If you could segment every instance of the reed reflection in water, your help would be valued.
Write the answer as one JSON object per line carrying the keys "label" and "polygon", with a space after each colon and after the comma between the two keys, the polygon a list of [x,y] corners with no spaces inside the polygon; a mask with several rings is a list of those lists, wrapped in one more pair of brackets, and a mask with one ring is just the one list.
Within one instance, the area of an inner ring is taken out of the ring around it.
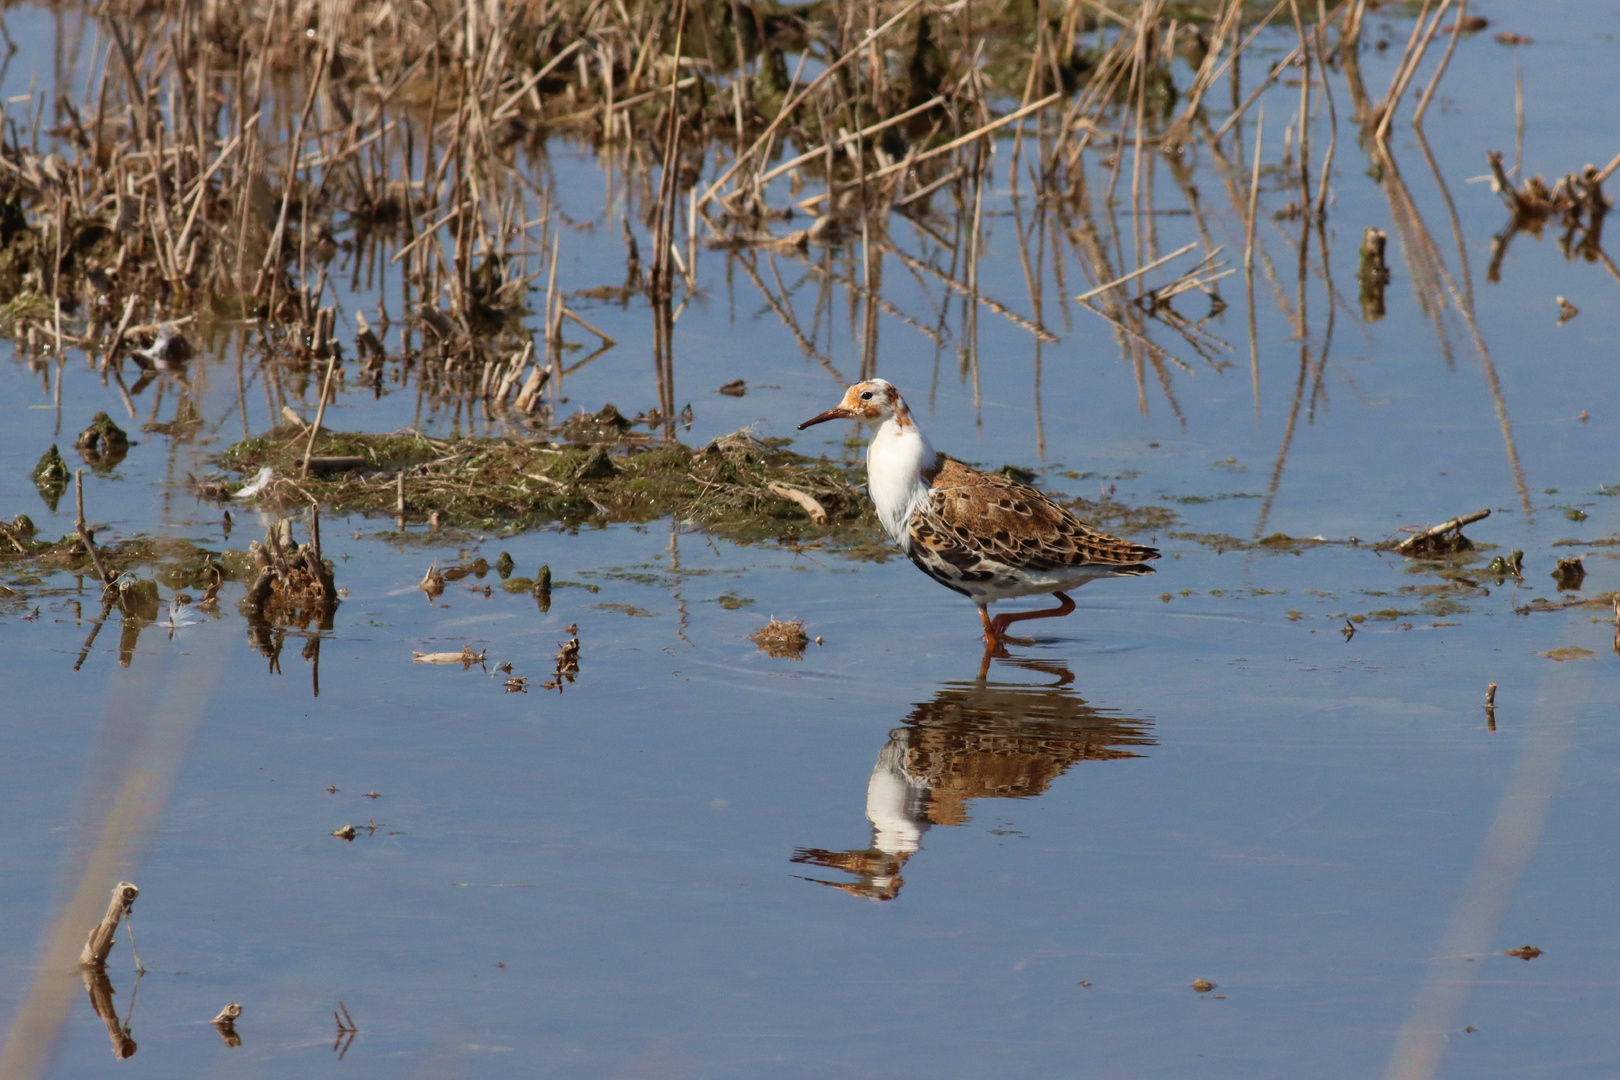
{"label": "reed reflection in water", "polygon": [[999,663],[1049,676],[1055,681],[1044,684],[990,680],[988,654],[976,680],[946,683],[929,702],[918,703],[902,725],[890,731],[867,786],[866,815],[873,828],[869,847],[840,851],[816,848],[797,848],[791,861],[854,875],[852,882],[805,879],[882,902],[897,897],[904,882],[900,870],[922,846],[922,836],[934,825],[960,826],[970,820],[967,803],[980,798],[1030,798],[1039,796],[1076,761],[1143,757],[1136,748],[1154,745],[1151,719],[1126,717],[1115,710],[1091,706],[1071,688],[1075,675],[1060,662],[1012,658]]}

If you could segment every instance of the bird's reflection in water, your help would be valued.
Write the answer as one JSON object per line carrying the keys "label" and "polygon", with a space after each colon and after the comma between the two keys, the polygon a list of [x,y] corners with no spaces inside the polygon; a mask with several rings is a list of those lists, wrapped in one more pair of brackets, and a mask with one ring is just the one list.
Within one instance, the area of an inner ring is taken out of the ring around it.
{"label": "bird's reflection in water", "polygon": [[847,882],[805,879],[874,900],[893,900],[902,888],[901,868],[921,846],[921,837],[932,825],[960,825],[969,821],[968,801],[981,798],[1027,798],[1039,796],[1076,761],[1140,757],[1139,748],[1153,745],[1150,720],[1127,718],[1112,710],[1091,706],[1069,687],[1075,676],[1058,663],[1002,658],[999,663],[1044,675],[1052,681],[1041,683],[990,680],[988,655],[976,681],[947,683],[931,701],[917,705],[901,727],[894,728],[880,752],[867,789],[866,814],[873,828],[871,847],[844,851],[800,847],[791,861],[844,872],[857,880]]}

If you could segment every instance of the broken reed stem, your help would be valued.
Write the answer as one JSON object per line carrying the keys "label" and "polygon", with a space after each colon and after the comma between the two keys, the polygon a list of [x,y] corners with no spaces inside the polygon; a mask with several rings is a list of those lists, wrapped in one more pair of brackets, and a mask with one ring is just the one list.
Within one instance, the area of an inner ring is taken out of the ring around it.
{"label": "broken reed stem", "polygon": [[1173,252],[1151,262],[1130,273],[1117,278],[1076,297],[1075,299],[1082,302],[1143,275],[1161,265],[1174,259],[1199,245],[1199,241],[1194,241]]}
{"label": "broken reed stem", "polygon": [[[57,203],[57,226],[55,232],[55,258],[51,280],[54,333],[54,354],[60,364],[62,357],[61,304],[60,286],[61,278],[63,234],[66,228],[66,197],[59,196]],[[59,402],[61,374],[59,365],[57,379],[57,393]]]}
{"label": "broken reed stem", "polygon": [[1227,119],[1211,138],[1210,142],[1218,142],[1242,116],[1246,111],[1281,74],[1285,72],[1299,53],[1300,47],[1296,45],[1261,83]]}
{"label": "broken reed stem", "polygon": [[1330,79],[1326,77],[1326,58],[1328,54],[1324,29],[1326,18],[1324,0],[1318,0],[1319,21],[1313,32],[1318,58],[1323,65],[1324,75],[1322,80],[1323,96],[1328,106],[1330,129],[1329,143],[1322,164],[1314,213],[1314,219],[1319,226],[1325,223],[1327,201],[1338,134],[1336,109]]}
{"label": "broken reed stem", "polygon": [[[1242,55],[1266,26],[1287,6],[1289,0],[1279,0],[1272,9],[1255,25],[1251,31],[1211,75],[1206,86],[1216,83],[1225,75],[1235,59]],[[1241,32],[1241,10],[1242,4],[1238,3],[1236,17],[1239,31]],[[1185,115],[1190,119],[1194,110],[1190,108]]]}
{"label": "broken reed stem", "polygon": [[[311,427],[301,468],[301,477],[307,479],[309,475],[309,465],[314,443],[323,423],[325,409],[330,396],[332,382],[337,362],[337,351],[328,342],[327,347],[329,353],[327,368],[323,382],[321,395],[316,417]],[[319,326],[324,327],[325,319],[318,319]],[[322,332],[318,330],[317,337]]]}
{"label": "broken reed stem", "polygon": [[[937,96],[927,102],[855,133],[843,136],[832,142],[834,150],[841,150],[862,140],[944,103],[945,98]],[[759,183],[764,184],[800,165],[826,155],[828,149],[824,146],[804,153],[772,169],[759,177]]]}
{"label": "broken reed stem", "polygon": [[[1380,107],[1379,121],[1375,134],[1376,141],[1382,143],[1386,141],[1389,128],[1399,101],[1421,62],[1437,30],[1444,14],[1451,4],[1451,0],[1441,0],[1441,5],[1425,28],[1423,19],[1429,5],[1429,0],[1425,0],[1408,47],[1409,55],[1393,81],[1385,101]],[[1412,42],[1419,42],[1413,55]]]}
{"label": "broken reed stem", "polygon": [[1460,516],[1411,536],[1397,545],[1395,551],[1404,554],[1419,546],[1425,541],[1439,536],[1490,516],[1491,510],[1487,508],[1469,514]]}
{"label": "broken reed stem", "polygon": [[[720,178],[713,183],[697,201],[700,208],[712,200],[722,187],[757,153],[763,148],[792,113],[829,78],[851,60],[858,58],[864,50],[858,44],[831,64],[805,88],[782,106],[776,118],[745,152],[740,155]],[[873,44],[922,4],[923,0],[911,0],[903,9],[870,33],[862,44]]]}
{"label": "broken reed stem", "polygon": [[1617,154],[1609,163],[1596,173],[1592,182],[1596,184],[1600,184],[1608,178],[1618,168],[1620,168],[1620,154]]}
{"label": "broken reed stem", "polygon": [[323,49],[314,74],[288,150],[288,165],[283,181],[282,199],[276,224],[271,236],[253,293],[256,297],[260,294],[266,275],[271,275],[271,307],[273,311],[276,291],[280,276],[279,272],[272,272],[279,260],[292,194],[292,190],[301,156],[306,125],[316,101],[331,49]]}
{"label": "broken reed stem", "polygon": [[586,43],[582,38],[569,44],[531,77],[496,109],[489,119],[489,124],[494,125],[503,121],[515,104],[565,60]]}
{"label": "broken reed stem", "polygon": [[[127,299],[120,321],[103,358],[102,369],[104,371],[120,359],[123,345],[124,336],[129,327],[138,298],[133,292]],[[132,411],[130,416],[136,415]]]}
{"label": "broken reed stem", "polygon": [[902,170],[909,169],[930,158],[949,152],[983,137],[990,132],[1049,106],[1061,99],[1065,95],[1060,91],[1052,94],[980,127],[950,142],[917,155],[907,157],[866,176],[867,183],[878,181]]}
{"label": "broken reed stem", "polygon": [[1413,125],[1421,127],[1425,113],[1442,77],[1448,66],[1460,37],[1467,14],[1467,0],[1460,0],[1457,14],[1450,40],[1439,64],[1421,98],[1413,117]]}
{"label": "broken reed stem", "polygon": [[1518,182],[1521,177],[1522,156],[1525,128],[1524,97],[1523,93],[1522,68],[1516,60],[1515,67],[1515,163],[1513,169],[1513,181]]}
{"label": "broken reed stem", "polygon": [[[1301,52],[1301,45],[1296,45],[1271,69],[1269,73],[1232,114],[1226,120],[1210,139],[1212,143],[1219,141],[1273,82],[1287,71]],[[1327,17],[1328,23],[1333,22],[1352,0],[1342,0]],[[1249,43],[1246,39],[1244,47]]]}
{"label": "broken reed stem", "polygon": [[84,514],[83,487],[83,469],[77,469],[75,475],[76,515],[75,528],[86,548],[103,586],[109,585],[112,580],[102,561],[91,534],[87,527]]}
{"label": "broken reed stem", "polygon": [[104,967],[106,959],[113,946],[117,929],[120,921],[130,909],[139,894],[138,886],[126,881],[120,881],[112,890],[108,908],[103,918],[91,931],[79,960],[81,967]]}
{"label": "broken reed stem", "polygon": [[1264,105],[1262,101],[1257,118],[1255,143],[1246,216],[1244,261],[1248,314],[1248,324],[1251,360],[1251,374],[1257,426],[1260,421],[1261,400],[1257,329],[1257,318],[1254,299],[1254,256],[1264,118]]}
{"label": "broken reed stem", "polygon": [[604,344],[609,346],[617,344],[616,340],[600,329],[577,314],[564,303],[560,310],[560,315],[573,321],[600,338]]}

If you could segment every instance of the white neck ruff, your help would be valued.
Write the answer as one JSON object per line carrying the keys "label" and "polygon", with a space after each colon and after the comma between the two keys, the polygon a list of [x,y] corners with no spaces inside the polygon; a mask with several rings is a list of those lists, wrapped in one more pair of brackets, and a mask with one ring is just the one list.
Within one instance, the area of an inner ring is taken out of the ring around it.
{"label": "white neck ruff", "polygon": [[919,502],[928,496],[928,486],[922,475],[924,470],[934,467],[938,456],[914,422],[901,423],[897,417],[889,417],[878,425],[867,451],[868,487],[879,518],[886,532],[902,551],[910,551],[909,521]]}

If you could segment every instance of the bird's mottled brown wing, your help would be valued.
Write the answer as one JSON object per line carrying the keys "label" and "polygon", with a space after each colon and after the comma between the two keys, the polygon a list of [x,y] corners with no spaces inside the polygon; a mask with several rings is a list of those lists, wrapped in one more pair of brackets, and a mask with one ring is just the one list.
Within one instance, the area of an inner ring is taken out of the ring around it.
{"label": "bird's mottled brown wing", "polygon": [[1151,572],[1143,563],[1160,557],[1156,549],[1117,538],[1092,527],[1036,489],[999,474],[986,473],[944,456],[932,478],[929,504],[913,523],[912,540],[952,565],[984,559],[1015,569],[1046,571],[1085,566],[1107,567],[1126,574]]}

